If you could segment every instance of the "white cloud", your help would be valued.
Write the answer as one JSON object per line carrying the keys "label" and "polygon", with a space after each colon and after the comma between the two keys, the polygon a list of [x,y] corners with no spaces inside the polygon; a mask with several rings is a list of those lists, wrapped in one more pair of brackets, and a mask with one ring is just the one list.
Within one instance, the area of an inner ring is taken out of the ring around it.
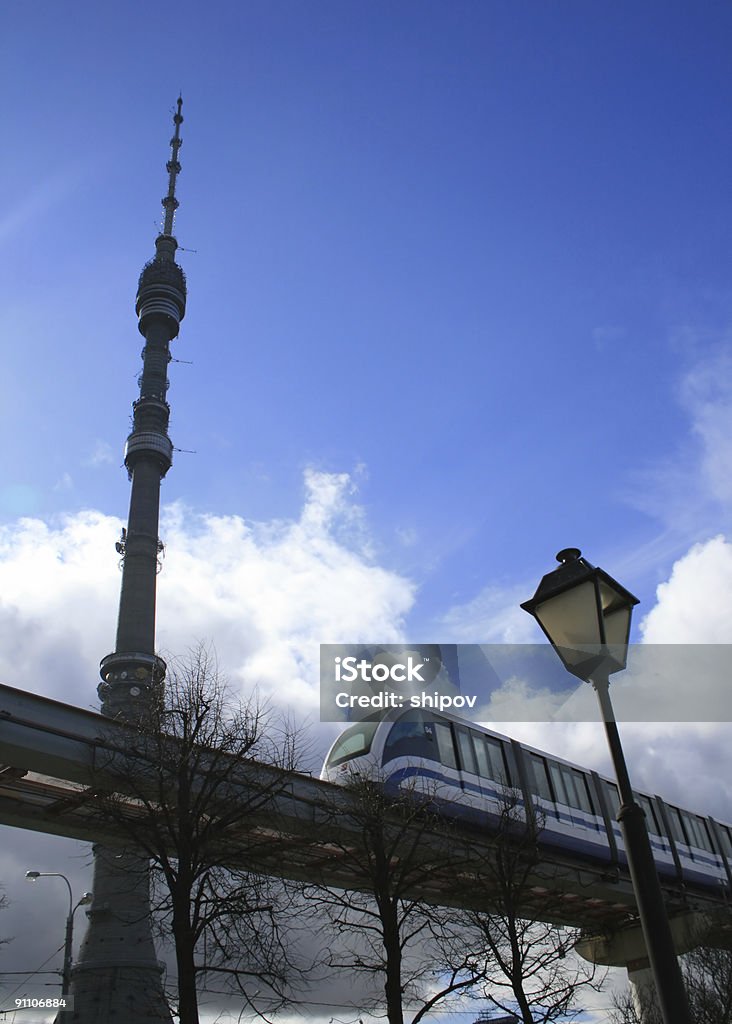
{"label": "white cloud", "polygon": [[[725,821],[732,821],[732,730],[727,699],[715,720],[716,699],[728,693],[727,647],[716,647],[732,643],[732,544],[722,535],[694,545],[674,564],[668,579],[658,586],[655,605],[641,623],[642,645],[631,655],[628,672],[614,676],[610,688],[634,785],[685,807],[712,814]],[[594,696],[589,687],[577,692],[576,721],[567,723],[510,723],[504,730],[528,743],[612,776],[613,772],[601,726],[591,720],[597,714]]]}
{"label": "white cloud", "polygon": [[415,586],[408,580],[374,563],[362,510],[353,501],[353,486],[349,475],[308,472],[305,477],[306,498],[299,520],[252,524],[236,516],[196,515],[177,505],[167,511],[162,528],[169,551],[159,587],[159,648],[174,651],[186,649],[194,638],[212,639],[226,673],[246,687],[255,684],[278,699],[314,712],[317,706],[318,644],[378,639],[384,643],[403,640],[403,621],[414,600]]}
{"label": "white cloud", "polygon": [[720,529],[729,529],[732,492],[732,357],[729,347],[709,346],[705,353],[681,379],[678,388],[678,400],[689,421],[688,434],[668,458],[635,474],[627,498],[630,503],[659,519],[673,536],[700,539]]}
{"label": "white cloud", "polygon": [[682,557],[675,562],[669,579],[657,586],[657,603],[641,623],[641,632],[644,643],[663,644],[732,644],[732,545],[724,536],[720,535],[703,543],[696,544]]}
{"label": "white cloud", "polygon": [[[513,676],[505,681],[501,687],[492,691],[489,702],[477,710],[474,717],[484,723],[510,723],[514,721],[522,721],[551,722],[565,701],[565,694],[557,694],[544,687],[533,687],[523,678]],[[495,727],[500,731],[506,731],[502,724]]]}
{"label": "white cloud", "polygon": [[446,642],[461,643],[530,643],[536,641],[536,628],[534,620],[519,607],[520,603],[531,592],[532,586],[522,585],[506,587],[488,586],[481,590],[477,596],[468,602],[452,606],[442,617],[438,623],[439,639]]}
{"label": "white cloud", "polygon": [[[728,351],[708,349],[681,381],[678,398],[689,419],[689,438],[666,464],[642,474],[631,500],[663,521],[665,527],[641,554],[647,559],[642,571],[664,564],[670,555],[677,557],[667,577],[657,588],[655,603],[640,625],[643,644],[708,645],[732,643],[732,543],[727,532],[732,494],[732,356]],[[620,727],[635,786],[664,795],[669,799],[730,821],[732,762],[732,726],[723,715],[716,721],[697,723],[688,719],[713,717],[692,653],[686,659],[678,649],[675,654],[660,649],[650,656],[655,678],[644,679],[645,693],[631,690],[639,681],[631,672],[613,677],[612,691],[620,711],[628,697],[635,718],[645,715],[646,721],[621,721]],[[537,720],[544,704],[549,714],[554,697],[535,689],[523,695],[515,680],[497,705],[482,709],[496,728],[537,747],[613,775],[602,727],[593,719],[597,714],[595,698],[589,687],[576,693],[575,722],[508,721],[519,716],[521,705]],[[443,619],[449,639],[461,642],[527,643],[536,639],[529,620],[516,606],[532,588],[487,588],[472,601],[451,609]],[[682,686],[688,699],[679,705],[684,722],[656,721],[671,716],[671,697],[679,698]],[[638,551],[627,559],[638,572]],[[495,713],[503,711],[503,726]],[[727,672],[720,673],[726,685]]]}
{"label": "white cloud", "polygon": [[[158,583],[158,649],[179,655],[200,639],[214,643],[222,670],[244,689],[256,685],[282,703],[291,703],[302,712],[316,710],[319,642],[402,641],[404,617],[414,601],[414,583],[374,563],[363,511],[354,500],[354,487],[349,475],[306,471],[304,504],[298,519],[251,524],[240,517],[199,514],[177,504],[163,510],[160,532],[168,550]],[[3,682],[83,705],[95,704],[98,660],[113,649],[120,578],[114,546],[122,525],[120,519],[85,510],[51,525],[37,519],[23,519],[0,529],[0,674]]]}
{"label": "white cloud", "polygon": [[[720,663],[728,649],[713,646],[732,643],[732,544],[723,534],[694,545],[675,562],[667,579],[658,586],[655,604],[640,625],[643,644],[631,653],[630,670],[613,677],[611,688],[634,786],[729,822],[732,793],[732,725],[729,721],[728,672]],[[512,678],[475,717],[494,728],[531,745],[613,777],[613,771],[595,697],[589,685],[579,687],[566,707],[559,709],[559,717],[572,716],[572,721],[550,721],[558,706],[556,693]],[[527,643],[535,640],[531,620],[516,607],[531,587],[517,588],[486,588],[474,601],[452,608],[443,619],[450,639],[457,642]]]}
{"label": "white cloud", "polygon": [[[255,683],[279,700],[311,713],[317,706],[317,644],[322,641],[404,641],[404,621],[415,599],[415,584],[375,562],[362,509],[358,506],[350,475],[307,472],[302,512],[294,519],[253,524],[237,516],[212,516],[175,505],[164,510],[161,533],[168,550],[159,583],[159,648],[177,654],[199,639],[214,641],[223,670],[244,689]],[[112,650],[120,579],[114,547],[122,521],[86,510],[52,524],[25,518],[0,529],[0,680],[85,706],[95,705],[98,659]],[[634,785],[728,820],[731,797],[730,726],[678,724],[620,723]],[[695,545],[676,563],[667,581],[659,586],[656,604],[641,625],[646,643],[730,643],[730,596],[732,592],[732,544],[722,535]],[[535,641],[534,622],[517,607],[532,587],[486,588],[472,601],[449,610],[442,619],[440,641],[514,643]],[[592,722],[508,724],[503,731],[576,762],[612,774],[601,725]],[[0,863],[6,882],[13,882],[26,867],[71,872],[54,841],[19,835]],[[34,940],[24,925],[28,901],[11,885],[17,908],[0,918],[0,930],[18,934],[18,951]],[[87,857],[69,852],[78,871]],[[520,696],[520,687],[510,686],[504,697]],[[31,850],[45,861],[29,861]],[[535,695],[550,704],[551,694]]]}
{"label": "white cloud", "polygon": [[113,543],[121,528],[118,520],[85,510],[52,526],[37,519],[22,519],[0,529],[0,681],[86,706],[94,701],[99,658],[113,648],[115,613],[119,582]]}
{"label": "white cloud", "polygon": [[[178,504],[163,510],[161,529],[168,551],[159,581],[158,647],[178,655],[200,639],[214,643],[220,666],[232,682],[248,690],[255,684],[281,704],[288,703],[300,714],[317,709],[318,645],[321,641],[403,640],[403,621],[414,600],[415,586],[408,580],[375,563],[371,556],[367,527],[349,475],[306,472],[305,499],[298,519],[253,524],[239,517],[198,514]],[[85,510],[54,523],[25,518],[0,529],[0,681],[79,705],[97,707],[98,660],[113,649],[120,578],[114,546],[122,525],[120,519]],[[57,934],[40,944],[39,934],[50,935],[51,919],[63,927],[63,886],[40,893],[26,891],[21,881],[26,867],[63,872],[72,878],[75,893],[89,887],[88,849],[73,842],[6,829],[0,865],[0,881],[6,884],[14,905],[0,917],[0,935],[15,935],[18,940],[4,951],[4,970],[34,968],[56,947]],[[43,929],[38,925],[44,906],[48,915]]]}

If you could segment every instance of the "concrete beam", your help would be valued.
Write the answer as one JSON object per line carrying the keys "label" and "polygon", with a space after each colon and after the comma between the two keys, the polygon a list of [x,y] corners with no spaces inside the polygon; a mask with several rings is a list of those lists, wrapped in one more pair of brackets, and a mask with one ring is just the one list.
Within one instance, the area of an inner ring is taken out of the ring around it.
{"label": "concrete beam", "polygon": [[[629,964],[640,971],[648,963],[646,947],[640,924],[635,924],[617,929],[611,933],[590,935],[583,937],[576,947],[577,952],[587,961],[600,965],[628,968]],[[713,915],[708,912],[690,911],[671,917],[669,922],[676,952],[680,955],[700,945],[704,945],[707,939],[712,933]]]}
{"label": "concrete beam", "polygon": [[[93,784],[102,787],[117,758],[123,758],[129,768],[129,752],[139,745],[139,736],[131,727],[85,710],[0,684],[0,763],[11,767],[0,775],[0,823],[105,843],[119,842],[112,824],[99,821],[83,792]],[[353,882],[347,859],[335,849],[359,833],[357,809],[349,790],[303,775],[290,776],[268,806],[247,818],[246,830],[266,829],[272,862],[262,865],[264,871],[346,887]],[[636,914],[634,894],[627,873],[609,874],[603,864],[594,865],[557,849],[547,849],[527,892],[527,914],[562,924],[611,933]],[[472,826],[455,826],[465,849],[474,851],[474,863],[467,862],[460,897],[446,878],[444,888],[413,894],[430,902],[474,907],[478,892],[485,901],[485,888],[475,876],[496,838]],[[237,764],[227,799],[246,799],[248,793],[277,772],[268,765]],[[691,893],[672,884],[664,885],[672,913],[692,904]],[[715,893],[697,893],[692,903],[703,911],[721,905]],[[136,783],[150,772],[150,762],[134,754]],[[425,833],[422,841],[433,844],[437,856],[445,837]]]}

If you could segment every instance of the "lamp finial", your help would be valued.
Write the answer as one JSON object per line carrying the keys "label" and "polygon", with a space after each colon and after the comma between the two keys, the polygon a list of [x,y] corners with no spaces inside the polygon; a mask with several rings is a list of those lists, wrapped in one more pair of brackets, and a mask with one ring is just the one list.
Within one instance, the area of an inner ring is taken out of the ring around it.
{"label": "lamp finial", "polygon": [[569,562],[578,560],[581,556],[581,552],[580,548],[571,547],[560,550],[556,555],[556,560],[563,565]]}

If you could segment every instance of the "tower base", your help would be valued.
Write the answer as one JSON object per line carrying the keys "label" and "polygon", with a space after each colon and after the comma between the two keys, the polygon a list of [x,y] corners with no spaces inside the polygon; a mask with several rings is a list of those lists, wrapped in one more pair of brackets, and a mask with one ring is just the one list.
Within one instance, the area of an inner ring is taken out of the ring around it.
{"label": "tower base", "polygon": [[172,1016],[165,995],[163,983],[164,965],[157,960],[151,932],[149,893],[149,865],[147,859],[136,854],[120,853],[101,846],[94,846],[94,902],[88,914],[89,924],[72,977],[73,1010],[59,1015],[55,1024],[129,1024],[172,1024]]}

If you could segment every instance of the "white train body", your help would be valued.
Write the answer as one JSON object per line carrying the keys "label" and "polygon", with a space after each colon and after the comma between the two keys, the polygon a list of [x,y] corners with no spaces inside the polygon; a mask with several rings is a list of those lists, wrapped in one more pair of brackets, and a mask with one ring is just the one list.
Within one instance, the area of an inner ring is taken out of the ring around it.
{"label": "white train body", "polygon": [[[355,774],[380,780],[390,791],[406,790],[421,792],[439,801],[446,815],[489,825],[505,808],[507,796],[519,793],[519,807],[537,808],[541,818],[541,843],[614,866],[627,864],[621,832],[615,817],[620,801],[615,784],[593,772],[447,713],[409,709],[381,721],[357,723],[346,729],[330,747],[320,778],[345,785]],[[732,826],[671,805],[658,796],[635,793],[646,815],[651,844],[659,875],[715,890],[732,889]]]}

